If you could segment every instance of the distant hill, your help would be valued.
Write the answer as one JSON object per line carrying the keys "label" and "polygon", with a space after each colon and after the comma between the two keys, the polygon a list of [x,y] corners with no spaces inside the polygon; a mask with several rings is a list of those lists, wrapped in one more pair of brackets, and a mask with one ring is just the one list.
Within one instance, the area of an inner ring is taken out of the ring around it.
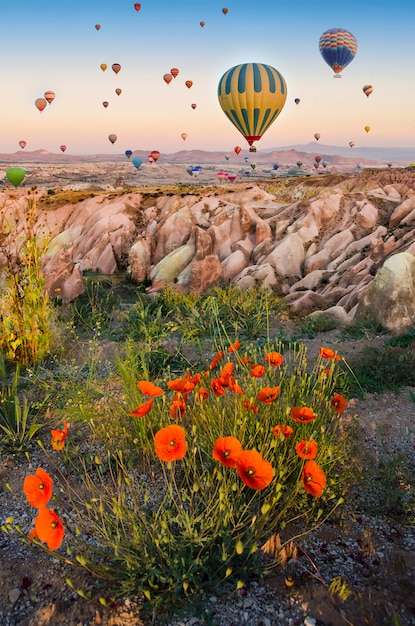
{"label": "distant hill", "polygon": [[334,146],[322,144],[316,141],[305,144],[298,144],[290,146],[264,150],[265,152],[284,151],[296,150],[301,152],[331,155],[336,155],[362,159],[369,159],[387,162],[400,162],[404,164],[415,162],[415,148],[397,147],[360,147],[356,145],[352,148],[349,146]]}

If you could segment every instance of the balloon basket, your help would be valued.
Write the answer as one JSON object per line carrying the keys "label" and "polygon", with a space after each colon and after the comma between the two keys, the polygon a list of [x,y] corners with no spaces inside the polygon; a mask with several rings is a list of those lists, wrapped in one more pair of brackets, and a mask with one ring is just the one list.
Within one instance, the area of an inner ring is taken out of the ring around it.
{"label": "balloon basket", "polygon": [[249,148],[249,152],[251,152],[255,153],[257,151],[255,146],[250,146]]}

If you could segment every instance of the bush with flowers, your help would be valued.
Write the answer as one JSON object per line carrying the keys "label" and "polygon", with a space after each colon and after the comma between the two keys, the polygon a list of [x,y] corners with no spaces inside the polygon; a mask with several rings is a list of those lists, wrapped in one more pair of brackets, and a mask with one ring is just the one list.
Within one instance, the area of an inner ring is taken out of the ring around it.
{"label": "bush with flowers", "polygon": [[[295,343],[269,343],[265,347],[244,346],[237,340],[222,342],[213,358],[197,371],[188,370],[156,381],[142,379],[135,382],[136,406],[128,406],[124,399],[132,397],[128,389],[91,411],[91,418],[82,422],[81,435],[75,422],[52,431],[51,448],[43,446],[50,471],[41,468],[26,478],[23,489],[29,503],[37,512],[29,540],[72,566],[84,568],[111,589],[114,595],[137,595],[155,607],[178,601],[204,590],[236,589],[281,563],[281,545],[308,534],[340,505],[346,486],[340,470],[347,457],[347,443],[339,426],[339,416],[346,408],[344,371],[338,365],[338,355],[323,347],[315,364],[308,364],[306,347]],[[263,553],[269,539],[283,533],[284,539],[271,558]],[[17,531],[10,519],[5,530]]]}

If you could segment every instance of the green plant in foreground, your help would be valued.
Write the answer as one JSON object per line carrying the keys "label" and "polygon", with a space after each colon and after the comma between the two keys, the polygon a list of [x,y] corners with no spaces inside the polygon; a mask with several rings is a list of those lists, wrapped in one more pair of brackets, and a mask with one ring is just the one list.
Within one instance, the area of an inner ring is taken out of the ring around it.
{"label": "green plant in foreground", "polygon": [[[319,357],[313,367],[308,364],[305,347],[295,344],[283,347],[279,344],[247,352],[236,342],[220,350],[204,370],[158,381],[137,380],[142,402],[135,407],[120,406],[115,415],[113,402],[101,405],[101,424],[95,419],[83,424],[84,445],[71,446],[70,432],[64,449],[56,454],[43,448],[57,485],[54,498],[53,526],[45,524],[45,512],[35,518],[34,542],[70,565],[83,568],[109,585],[117,595],[140,594],[154,607],[171,604],[204,590],[219,590],[227,582],[229,590],[239,588],[253,577],[265,574],[278,564],[279,558],[264,557],[262,549],[271,535],[284,529],[289,535],[291,523],[297,522],[289,541],[307,534],[341,504],[345,487],[338,472],[342,463],[347,461],[347,444],[338,426],[345,399],[337,393],[342,374],[334,358]],[[102,436],[111,431],[111,423],[121,418],[129,424],[131,447],[139,445],[134,463],[130,463],[125,450],[111,437]],[[66,551],[56,552],[63,540],[61,518],[64,522]],[[94,441],[94,460],[84,453],[90,449],[88,441]],[[9,519],[6,528],[7,533],[17,529]]]}

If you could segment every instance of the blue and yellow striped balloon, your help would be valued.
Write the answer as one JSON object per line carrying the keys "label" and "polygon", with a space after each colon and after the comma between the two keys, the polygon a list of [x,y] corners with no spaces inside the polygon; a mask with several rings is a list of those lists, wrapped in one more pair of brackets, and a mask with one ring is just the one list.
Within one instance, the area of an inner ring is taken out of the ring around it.
{"label": "blue and yellow striped balloon", "polygon": [[325,61],[332,69],[335,73],[335,77],[340,77],[340,73],[354,58],[356,54],[358,45],[354,35],[345,29],[337,28],[326,30],[321,36],[319,42],[319,49],[322,56]]}
{"label": "blue and yellow striped balloon", "polygon": [[259,63],[244,63],[231,68],[220,79],[218,87],[218,98],[221,107],[228,118],[245,138],[250,146],[262,136],[282,111],[287,95],[287,90],[284,78],[276,69],[271,66]]}

